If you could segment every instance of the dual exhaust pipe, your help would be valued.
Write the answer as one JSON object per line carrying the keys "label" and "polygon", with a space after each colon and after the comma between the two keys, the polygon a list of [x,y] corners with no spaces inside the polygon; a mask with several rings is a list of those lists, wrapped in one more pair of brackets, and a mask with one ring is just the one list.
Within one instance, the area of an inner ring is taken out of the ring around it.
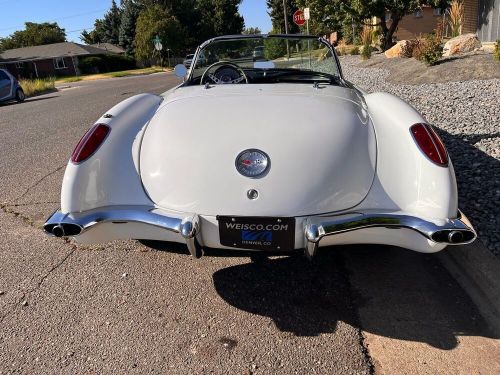
{"label": "dual exhaust pipe", "polygon": [[45,232],[49,234],[59,238],[63,237],[76,236],[80,234],[84,230],[81,226],[71,223],[60,223],[56,224],[46,224],[44,227]]}

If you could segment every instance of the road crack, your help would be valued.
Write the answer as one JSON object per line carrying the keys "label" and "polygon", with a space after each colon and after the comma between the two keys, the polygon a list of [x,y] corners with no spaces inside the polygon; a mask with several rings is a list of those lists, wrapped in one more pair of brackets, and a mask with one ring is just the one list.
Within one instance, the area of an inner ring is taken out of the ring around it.
{"label": "road crack", "polygon": [[368,346],[366,342],[362,327],[361,318],[360,318],[357,306],[359,305],[359,299],[350,279],[352,277],[352,273],[349,268],[347,264],[348,260],[346,259],[345,255],[342,255],[339,264],[342,271],[341,273],[345,278],[345,282],[348,287],[349,298],[350,304],[350,309],[352,312],[354,317],[354,321],[357,328],[359,346],[367,364],[370,375],[376,374],[374,361],[369,352]]}
{"label": "road crack", "polygon": [[26,189],[20,196],[14,199],[14,203],[20,200],[26,196],[32,189],[39,185],[42,181],[63,169],[66,165],[67,164],[65,164],[48,173],[43,176],[33,184]]}
{"label": "road crack", "polygon": [[[71,250],[58,262],[54,265],[43,275],[41,277],[38,281],[35,286],[22,293],[22,295],[3,316],[0,317],[0,324],[2,324],[4,320],[14,312],[16,308],[24,302],[28,296],[38,290],[49,276],[55,271],[63,265],[76,250],[77,246],[73,244]],[[71,242],[69,240],[65,240],[66,244]]]}

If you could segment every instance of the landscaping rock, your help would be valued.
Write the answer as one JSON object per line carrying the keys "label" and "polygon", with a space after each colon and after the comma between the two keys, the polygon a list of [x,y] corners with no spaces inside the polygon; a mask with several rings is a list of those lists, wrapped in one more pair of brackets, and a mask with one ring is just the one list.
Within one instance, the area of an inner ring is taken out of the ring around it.
{"label": "landscaping rock", "polygon": [[470,52],[474,51],[482,47],[481,43],[475,34],[464,34],[451,39],[445,44],[444,49],[443,56],[451,56],[459,53]]}
{"label": "landscaping rock", "polygon": [[385,52],[385,56],[388,58],[405,57],[410,58],[408,57],[412,57],[412,53],[414,48],[416,44],[416,41],[412,40],[402,40]]}

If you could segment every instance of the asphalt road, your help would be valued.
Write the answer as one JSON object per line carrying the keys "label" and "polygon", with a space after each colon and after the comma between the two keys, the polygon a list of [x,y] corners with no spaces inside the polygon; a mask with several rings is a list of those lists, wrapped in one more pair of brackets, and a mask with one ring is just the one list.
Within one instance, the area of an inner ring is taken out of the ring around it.
{"label": "asphalt road", "polygon": [[74,146],[86,129],[109,108],[125,98],[141,92],[161,93],[179,82],[171,73],[72,84],[70,88],[31,99],[22,104],[0,105],[0,249],[0,374],[20,373],[29,374],[124,374],[133,373],[196,374],[328,374],[417,373],[492,374],[500,372],[500,345],[468,297],[441,265],[436,257],[413,253],[404,249],[375,246],[342,247],[323,250],[312,265],[299,256],[252,260],[248,256],[224,257],[214,254],[195,261],[188,256],[184,248],[131,241],[88,247],[44,236],[40,228],[45,218],[58,207],[60,187],[65,165]]}

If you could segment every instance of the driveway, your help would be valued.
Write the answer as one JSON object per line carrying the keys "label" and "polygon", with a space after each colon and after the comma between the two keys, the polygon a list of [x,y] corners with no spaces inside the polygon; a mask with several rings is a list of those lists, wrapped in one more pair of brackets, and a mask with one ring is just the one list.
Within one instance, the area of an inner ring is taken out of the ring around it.
{"label": "driveway", "polygon": [[403,249],[378,246],[341,247],[322,250],[312,265],[299,256],[250,259],[247,254],[232,256],[213,252],[199,260],[191,259],[183,247],[157,243],[119,242],[96,246],[78,246],[68,241],[46,237],[39,228],[46,217],[58,207],[60,187],[65,165],[74,146],[88,127],[111,106],[128,97],[143,92],[161,93],[177,84],[178,80],[170,72],[155,75],[70,84],[71,88],[28,100],[24,103],[0,106],[0,203],[0,341],[0,373],[50,374],[133,373],[202,374],[271,374],[470,373],[500,373],[500,345],[469,298],[434,256],[418,254]]}

